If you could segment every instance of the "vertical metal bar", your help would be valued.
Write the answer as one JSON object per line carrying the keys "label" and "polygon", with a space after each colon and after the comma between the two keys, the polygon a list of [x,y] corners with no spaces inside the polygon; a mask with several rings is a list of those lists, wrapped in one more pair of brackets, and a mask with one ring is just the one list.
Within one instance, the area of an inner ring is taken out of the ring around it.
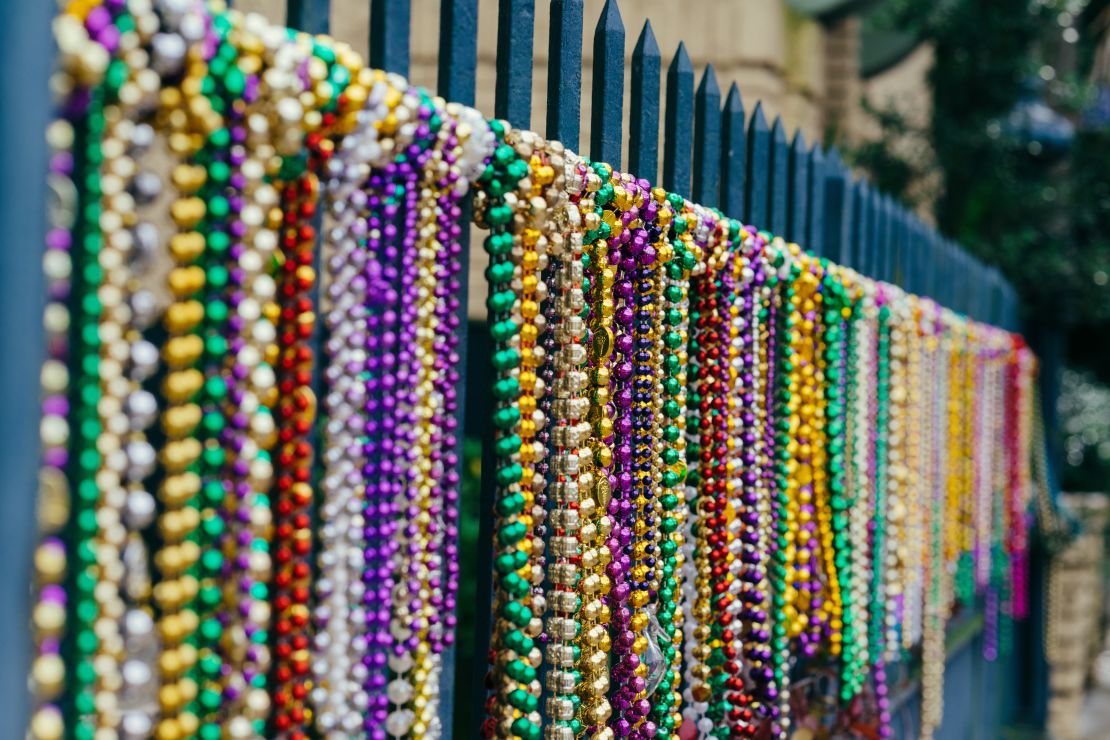
{"label": "vertical metal bar", "polygon": [[940,305],[948,305],[945,269],[947,263],[944,238],[934,229],[932,236],[930,267],[931,297]]}
{"label": "vertical metal bar", "polygon": [[583,0],[552,0],[550,11],[549,51],[546,134],[548,138],[558,140],[572,150],[577,150],[579,145],[581,108],[583,17]]}
{"label": "vertical metal bar", "polygon": [[806,243],[806,220],[808,212],[808,195],[809,189],[808,176],[810,160],[804,135],[798,130],[791,143],[789,153],[789,170],[787,200],[788,204],[787,221],[784,233],[787,240],[800,243],[803,248],[812,252],[812,245]]}
{"label": "vertical metal bar", "polygon": [[869,186],[867,195],[866,208],[868,223],[867,232],[870,239],[865,243],[862,258],[864,273],[874,279],[879,279],[878,268],[878,259],[881,235],[880,208],[879,192]]}
{"label": "vertical metal bar", "polygon": [[874,275],[877,279],[886,281],[887,234],[887,217],[888,213],[886,195],[878,193],[876,204],[876,225],[874,261],[872,267]]}
{"label": "vertical metal bar", "polygon": [[825,196],[826,165],[824,152],[820,144],[814,144],[809,154],[810,160],[808,171],[807,197],[808,207],[805,226],[805,243],[812,253],[819,256],[828,256],[824,242]]}
{"label": "vertical metal bar", "polygon": [[713,67],[710,63],[706,68],[696,93],[695,104],[695,121],[693,171],[694,182],[693,191],[693,199],[704,206],[717,207],[719,203],[721,140],[721,94]]}
{"label": "vertical metal bar", "polygon": [[744,107],[738,86],[734,81],[729,88],[722,114],[722,134],[723,140],[721,156],[721,205],[725,215],[738,219],[748,219],[745,209],[746,158],[747,154],[746,132],[744,122]]}
{"label": "vertical metal bar", "polygon": [[838,151],[834,148],[829,151],[826,160],[824,190],[824,252],[827,257],[841,264],[845,264],[850,261],[851,237],[851,206],[848,189],[849,176],[842,164]]}
{"label": "vertical metal bar", "polygon": [[909,211],[904,211],[904,237],[900,257],[901,271],[900,284],[907,292],[914,292],[913,285],[915,278],[914,274],[916,255],[916,237],[917,223],[915,218]]}
{"label": "vertical metal bar", "polygon": [[769,204],[770,194],[768,186],[770,177],[770,133],[763,110],[761,101],[756,103],[748,128],[748,174],[746,184],[746,220],[760,229],[769,229]]}
{"label": "vertical metal bar", "polygon": [[869,221],[867,217],[867,209],[870,193],[870,186],[864,181],[860,180],[851,185],[851,209],[853,221],[850,237],[850,257],[845,260],[844,264],[854,269],[862,271],[863,267],[863,260],[867,245],[872,236],[869,229]]}
{"label": "vertical metal bar", "polygon": [[659,131],[661,54],[649,20],[645,22],[633,51],[631,63],[631,81],[629,159],[628,169],[631,173],[655,183],[658,176]]}
{"label": "vertical metal bar", "polygon": [[893,284],[898,284],[898,259],[901,235],[900,210],[892,198],[888,198],[888,226],[889,230],[887,264],[888,276],[887,281]]}
{"label": "vertical metal bar", "polygon": [[534,16],[534,0],[499,0],[495,96],[495,114],[498,118],[506,120],[516,128],[527,129],[531,127]]}
{"label": "vertical metal bar", "polygon": [[[446,99],[469,105],[474,104],[476,87],[478,0],[440,0],[439,63],[437,73],[438,93]],[[469,348],[469,328],[468,317],[470,230],[464,227],[459,236],[461,251],[458,258],[462,268],[458,310],[457,349],[460,377],[457,389],[457,437],[455,450],[459,480],[463,479],[464,443],[466,429],[467,375]],[[482,697],[476,687],[482,686],[482,676],[474,676],[470,671],[458,677],[458,639],[444,651],[442,658],[439,713],[444,737],[448,739],[454,735],[456,697],[466,707],[480,706]],[[492,567],[491,534],[479,542],[477,583],[480,603],[492,604]],[[488,607],[478,609],[477,645],[488,644],[490,611]],[[480,511],[485,519],[493,508],[492,491],[483,499],[484,489],[479,489]],[[470,222],[471,202],[468,196],[461,204],[460,220],[464,225]],[[481,658],[487,651],[476,649],[474,663],[485,668]],[[459,727],[459,734],[465,736],[469,728]],[[462,506],[461,495],[457,505]]]}
{"label": "vertical metal bar", "polygon": [[41,262],[45,237],[47,152],[44,135],[52,108],[48,83],[54,46],[50,33],[54,4],[41,2],[9,3],[0,35],[4,63],[0,69],[0,89],[6,100],[20,102],[0,109],[0,171],[8,175],[0,179],[0,224],[8,242],[0,252],[0,391],[4,418],[0,441],[0,460],[5,480],[0,521],[0,558],[9,573],[0,584],[0,644],[7,646],[0,672],[0,737],[23,738],[27,728],[29,700],[28,691],[30,601],[32,561],[36,531],[37,468],[40,457],[38,429],[40,414],[38,380],[44,354],[43,307],[45,295]]}
{"label": "vertical metal bar", "polygon": [[694,71],[684,43],[680,43],[668,68],[666,84],[667,103],[665,117],[663,176],[663,188],[687,197],[691,193],[692,165],[692,122],[694,110]]}
{"label": "vertical metal bar", "polygon": [[408,77],[410,58],[411,0],[371,0],[370,38],[369,54],[371,66]]}
{"label": "vertical metal bar", "polygon": [[437,75],[437,89],[439,94],[448,100],[468,105],[474,105],[476,84],[478,9],[478,0],[440,0],[440,45]]}
{"label": "vertical metal bar", "polygon": [[892,223],[893,229],[891,249],[891,282],[899,286],[903,286],[904,277],[903,254],[905,250],[905,243],[907,227],[906,213],[900,205],[894,205],[892,211]]}
{"label": "vertical metal bar", "polygon": [[771,135],[769,179],[769,229],[776,235],[783,235],[786,228],[788,207],[787,198],[788,191],[789,151],[784,125],[780,117],[776,117],[772,126]]}
{"label": "vertical metal bar", "polygon": [[911,223],[910,251],[907,261],[907,290],[912,293],[920,295],[923,293],[922,274],[921,268],[924,226],[918,218],[914,217]]}
{"label": "vertical metal bar", "polygon": [[889,282],[890,276],[889,272],[890,262],[891,211],[889,198],[885,194],[880,196],[878,215],[879,221],[877,259],[875,267],[876,277],[882,281]]}
{"label": "vertical metal bar", "polygon": [[328,34],[329,28],[330,0],[287,0],[286,24],[291,28],[313,34]]}
{"label": "vertical metal bar", "polygon": [[945,265],[946,281],[949,287],[947,292],[948,296],[947,305],[952,309],[956,311],[962,311],[960,298],[959,273],[954,243],[946,239],[945,242]]}
{"label": "vertical metal bar", "polygon": [[624,56],[625,36],[623,24],[616,0],[607,0],[595,29],[594,41],[592,117],[591,132],[591,157],[620,169],[623,128]]}

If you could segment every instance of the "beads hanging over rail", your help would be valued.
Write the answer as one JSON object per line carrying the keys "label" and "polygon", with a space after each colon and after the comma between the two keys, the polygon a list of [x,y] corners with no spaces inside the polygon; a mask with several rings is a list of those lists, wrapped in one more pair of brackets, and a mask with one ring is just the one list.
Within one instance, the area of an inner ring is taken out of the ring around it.
{"label": "beads hanging over rail", "polygon": [[790,736],[799,694],[822,690],[799,676],[810,669],[832,677],[837,706],[863,705],[884,738],[891,733],[887,667],[920,642],[923,655],[923,736],[940,723],[945,622],[958,605],[986,594],[989,655],[1004,651],[1009,619],[1025,616],[1036,360],[1020,338],[844,268],[633,176],[366,67],[350,48],[196,0],[88,0],[70,3],[57,20],[59,117],[50,125],[52,216],[46,249],[48,358],[43,370],[41,542],[36,552],[32,737],[438,737],[446,732],[439,699],[444,653],[454,642],[458,565],[460,322],[464,262],[462,201],[473,187],[475,223],[484,230],[492,395],[493,523],[493,622],[483,736],[558,739]]}

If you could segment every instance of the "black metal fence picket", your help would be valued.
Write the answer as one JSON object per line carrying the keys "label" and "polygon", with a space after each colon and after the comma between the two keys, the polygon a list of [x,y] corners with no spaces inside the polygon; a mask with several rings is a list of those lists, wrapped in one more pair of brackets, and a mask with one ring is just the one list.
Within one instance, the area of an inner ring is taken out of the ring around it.
{"label": "black metal fence picket", "polygon": [[[617,0],[607,0],[593,32],[592,100],[589,155],[654,181],[658,174],[662,118],[662,186],[801,243],[811,251],[931,298],[978,319],[1016,330],[1019,316],[1014,289],[998,272],[967,254],[903,207],[853,176],[834,148],[826,152],[818,142],[809,147],[800,132],[790,137],[780,117],[768,123],[762,104],[756,101],[747,120],[741,89],[731,83],[723,100],[715,69],[707,65],[695,89],[696,70],[683,43],[665,60],[648,22],[644,23],[631,57],[629,159],[623,163],[626,32]],[[546,135],[578,150],[582,86],[583,0],[550,0],[544,11],[550,13]],[[495,115],[518,127],[531,127],[535,0],[499,0]],[[9,35],[36,41],[18,44],[19,65],[6,52],[7,70],[32,69],[40,73],[2,92],[9,99],[20,98],[34,110],[18,118],[12,105],[3,112],[3,131],[22,133],[5,137],[5,149],[35,141],[19,153],[21,163],[45,158],[40,135],[25,130],[45,120],[48,110],[44,70],[50,64],[51,45],[37,41],[46,31],[47,10],[37,10],[29,21],[36,33],[22,33],[23,23],[8,23]],[[441,697],[444,726],[449,736],[456,704],[467,725],[454,724],[456,738],[476,737],[483,694],[488,619],[489,551],[478,567],[478,623],[473,634],[459,636],[474,643],[473,664],[456,666],[453,651],[446,654]],[[477,69],[478,0],[441,0],[437,92],[448,99],[473,104]],[[370,63],[391,72],[409,73],[412,0],[371,0]],[[7,234],[22,234],[28,241],[6,251],[3,275],[21,281],[36,271],[42,227],[28,225],[23,214],[44,212],[44,194],[36,193],[36,203],[0,202]],[[27,666],[22,652],[3,672],[4,707],[15,704],[5,715],[4,737],[21,736],[26,715],[19,688]],[[312,34],[329,32],[330,0],[287,0],[287,24]],[[18,535],[2,537],[5,562],[25,563],[32,548],[33,525],[28,498],[22,498],[13,522]],[[0,349],[5,356],[26,358],[21,378],[36,358],[26,352],[27,328],[38,321],[19,322],[7,311]],[[18,483],[33,480],[35,455],[6,444],[6,452],[22,451],[9,468]],[[461,301],[459,367],[467,367],[466,296]],[[27,604],[17,577],[5,591],[6,603]],[[16,634],[4,617],[5,643],[23,645],[24,635]],[[492,510],[491,489],[484,486],[481,512]],[[661,64],[668,63],[664,96],[659,91]],[[490,531],[482,531],[479,538],[483,551],[489,550]],[[22,387],[4,373],[6,391]],[[460,392],[458,414],[463,418],[466,397]],[[25,3],[20,8],[44,7],[42,3]],[[483,389],[470,388],[480,401]]]}

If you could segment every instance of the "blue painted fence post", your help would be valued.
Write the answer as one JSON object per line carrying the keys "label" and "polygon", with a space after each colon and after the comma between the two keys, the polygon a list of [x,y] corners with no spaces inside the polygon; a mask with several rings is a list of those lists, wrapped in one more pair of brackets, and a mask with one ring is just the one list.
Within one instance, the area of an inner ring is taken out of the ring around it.
{"label": "blue painted fence post", "polygon": [[411,19],[411,0],[371,0],[369,60],[373,67],[405,76],[409,76]]}
{"label": "blue painted fence post", "polygon": [[668,68],[666,83],[666,98],[663,176],[662,185],[665,190],[687,197],[691,195],[692,173],[692,123],[694,108],[694,70],[684,44],[680,43]]}
{"label": "blue painted fence post", "polygon": [[784,125],[780,117],[776,117],[771,128],[768,192],[768,222],[766,227],[777,236],[784,236],[787,223],[787,213],[789,158],[789,152]]}
{"label": "blue painted fence post", "polygon": [[832,260],[841,264],[847,264],[850,260],[851,212],[848,187],[849,183],[849,174],[842,164],[837,150],[833,149],[827,154],[824,189],[824,253]]}
{"label": "blue painted fence post", "polygon": [[[547,127],[546,131],[548,138],[559,140],[568,148],[575,150],[579,147],[581,103],[583,18],[583,0],[552,0],[550,15]],[[476,26],[471,31],[471,39],[477,40]]]}
{"label": "blue painted fence post", "polygon": [[745,198],[747,167],[747,144],[743,103],[739,89],[734,81],[729,89],[722,113],[721,188],[721,206],[725,214],[739,220],[750,221],[745,206]]}
{"label": "blue painted fence post", "polygon": [[706,68],[696,93],[695,104],[695,128],[693,166],[693,200],[708,207],[715,207],[719,205],[721,133],[721,100],[720,91],[713,67],[710,63]]}
{"label": "blue painted fence post", "polygon": [[621,165],[624,77],[624,60],[625,34],[623,24],[616,0],[607,0],[595,29],[592,91],[591,158],[606,162],[619,170]]}
{"label": "blue painted fence post", "polygon": [[746,221],[763,230],[770,229],[769,194],[771,148],[770,133],[761,103],[757,102],[752,114],[748,129],[748,175],[746,179]]}
{"label": "blue painted fence post", "polygon": [[631,67],[631,83],[629,153],[629,172],[655,183],[658,174],[661,54],[649,20],[645,22],[633,51]]}
{"label": "blue painted fence post", "polygon": [[807,248],[817,256],[830,256],[824,242],[826,161],[824,152],[820,144],[814,144],[809,154],[809,164],[807,176],[807,201],[808,205],[804,237]]}
{"label": "blue painted fence post", "polygon": [[787,194],[787,221],[783,236],[789,241],[799,243],[805,249],[813,254],[813,247],[806,242],[807,219],[809,204],[809,175],[810,157],[804,136],[799,129],[795,134],[790,145],[789,156],[789,172]]}

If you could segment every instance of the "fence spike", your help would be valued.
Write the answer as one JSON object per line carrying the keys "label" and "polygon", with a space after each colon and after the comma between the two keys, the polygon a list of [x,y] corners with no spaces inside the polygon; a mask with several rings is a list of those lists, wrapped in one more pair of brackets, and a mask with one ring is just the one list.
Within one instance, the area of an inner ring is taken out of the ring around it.
{"label": "fence spike", "polygon": [[411,0],[372,0],[371,5],[370,34],[370,62],[372,67],[409,77],[411,17]]}
{"label": "fence spike", "polygon": [[550,17],[547,110],[547,138],[559,140],[571,150],[577,150],[579,145],[581,108],[583,20],[583,0],[551,0]]}
{"label": "fence spike", "polygon": [[864,245],[864,253],[860,258],[860,263],[865,271],[865,275],[881,280],[882,230],[880,193],[872,187],[868,186],[867,193],[867,230],[868,238]]}
{"label": "fence spike", "polygon": [[661,53],[653,32],[650,21],[645,22],[633,51],[631,65],[631,84],[629,154],[629,172],[655,183],[658,173]]}
{"label": "fence spike", "polygon": [[315,35],[328,33],[329,29],[330,0],[287,0],[286,7],[286,23],[290,28]]}
{"label": "fence spike", "polygon": [[893,197],[887,194],[885,198],[886,210],[886,216],[887,240],[885,254],[885,281],[892,284],[896,283],[896,262],[898,247],[899,230],[898,225],[898,209]]}
{"label": "fence spike", "polygon": [[851,187],[851,197],[852,229],[850,235],[850,248],[846,251],[847,261],[843,264],[859,271],[863,271],[863,258],[870,235],[868,227],[867,208],[869,193],[869,187],[866,181],[860,180],[853,183]]}
{"label": "fence spike", "polygon": [[728,91],[722,114],[722,132],[723,142],[721,154],[721,206],[726,215],[738,219],[748,219],[745,209],[745,191],[747,146],[743,104],[738,85],[734,81]]}
{"label": "fence spike", "polygon": [[748,170],[746,200],[746,212],[748,221],[760,229],[770,229],[769,217],[770,145],[770,131],[768,127],[761,102],[757,102],[752,114],[748,129]]}
{"label": "fence spike", "polygon": [[693,199],[707,207],[718,207],[719,200],[720,171],[719,167],[720,155],[721,99],[720,90],[712,64],[708,64],[704,72],[696,93],[695,106],[695,121],[693,166],[694,174]]}
{"label": "fence spike", "polygon": [[804,248],[811,249],[810,245],[805,243],[806,219],[808,211],[808,178],[809,156],[804,136],[799,129],[791,141],[789,152],[789,170],[787,194],[787,221],[784,233],[788,241],[801,243]]}
{"label": "fence spike", "polygon": [[788,206],[789,150],[784,125],[780,116],[776,116],[772,125],[771,134],[769,178],[769,229],[776,235],[783,235],[786,228]]}
{"label": "fence spike", "polygon": [[807,247],[815,256],[827,256],[824,243],[825,191],[826,164],[824,151],[820,144],[814,144],[809,155],[809,163],[806,188],[808,193],[807,200],[808,206],[806,215],[804,240]]}
{"label": "fence spike", "polygon": [[623,108],[625,31],[616,0],[607,0],[595,28],[592,90],[591,158],[605,162],[617,169],[621,169],[622,130]]}
{"label": "fence spike", "polygon": [[828,151],[826,158],[824,188],[824,244],[825,254],[831,259],[843,265],[850,257],[851,217],[852,213],[848,189],[849,176],[842,164],[838,150],[834,147]]}
{"label": "fence spike", "polygon": [[475,100],[477,53],[478,0],[440,0],[440,48],[437,81],[437,92],[445,99],[472,106]]}
{"label": "fence spike", "polygon": [[665,128],[663,174],[663,189],[689,197],[691,190],[692,143],[692,122],[694,111],[694,70],[684,43],[680,42],[667,72],[667,105],[665,115]]}
{"label": "fence spike", "polygon": [[499,0],[495,97],[495,114],[498,118],[507,120],[514,128],[531,129],[532,74],[533,68],[534,0]]}

